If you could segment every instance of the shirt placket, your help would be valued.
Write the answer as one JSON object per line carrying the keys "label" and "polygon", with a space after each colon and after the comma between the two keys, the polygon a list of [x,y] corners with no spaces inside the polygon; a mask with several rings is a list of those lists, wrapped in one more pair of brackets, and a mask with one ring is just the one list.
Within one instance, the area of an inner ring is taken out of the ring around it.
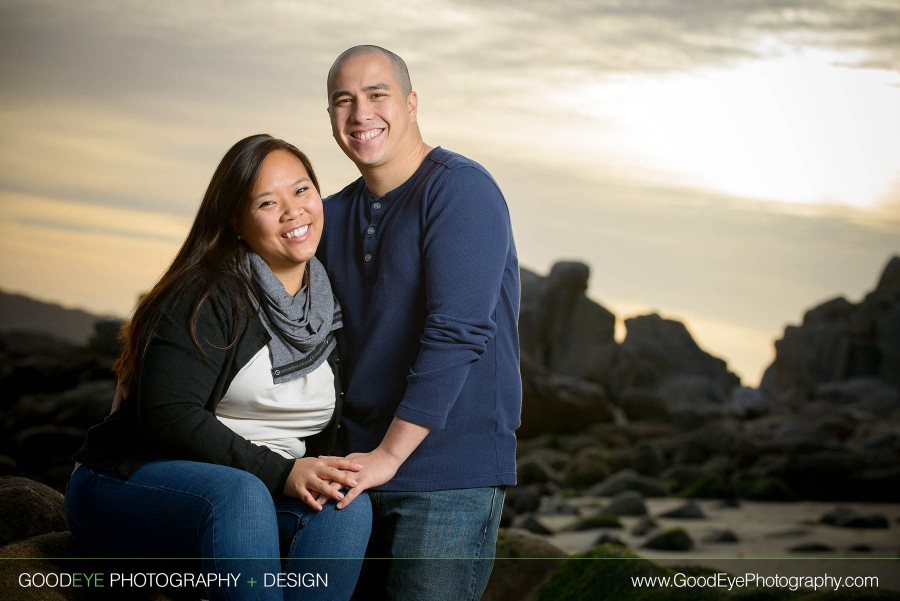
{"label": "shirt placket", "polygon": [[370,194],[367,199],[367,209],[363,224],[362,235],[362,261],[364,270],[368,283],[373,283],[377,276],[376,261],[376,257],[377,237],[380,231],[380,227],[385,210],[385,200]]}

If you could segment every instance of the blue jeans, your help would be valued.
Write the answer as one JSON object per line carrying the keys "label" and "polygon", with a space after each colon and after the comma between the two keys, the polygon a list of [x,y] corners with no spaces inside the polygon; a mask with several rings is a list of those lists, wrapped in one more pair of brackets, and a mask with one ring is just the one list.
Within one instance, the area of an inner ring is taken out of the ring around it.
{"label": "blue jeans", "polygon": [[362,601],[475,601],[481,598],[493,567],[498,529],[506,488],[500,486],[468,489],[425,492],[395,492],[369,491],[373,513],[373,529],[362,573],[353,598]]}
{"label": "blue jeans", "polygon": [[[234,585],[208,588],[209,600],[255,600],[280,601],[284,599],[325,600],[349,599],[358,576],[371,527],[371,509],[368,497],[361,495],[345,509],[336,511],[334,503],[329,503],[318,513],[298,500],[279,496],[276,501],[256,476],[232,467],[180,460],[163,460],[146,463],[127,479],[109,472],[96,472],[83,464],[74,471],[65,498],[70,530],[83,551],[95,557],[199,558],[198,572],[240,576]],[[275,575],[288,572],[320,575],[318,580],[307,578],[308,586],[276,587]],[[125,571],[154,572],[153,563],[130,563]],[[284,566],[281,561],[281,549],[286,550]]]}

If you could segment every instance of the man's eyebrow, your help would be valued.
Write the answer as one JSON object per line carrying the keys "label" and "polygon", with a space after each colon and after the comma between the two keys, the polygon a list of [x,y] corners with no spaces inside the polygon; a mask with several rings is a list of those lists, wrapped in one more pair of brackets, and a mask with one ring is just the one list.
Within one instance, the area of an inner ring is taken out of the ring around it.
{"label": "man's eyebrow", "polygon": [[[364,87],[362,91],[365,92],[369,92],[375,90],[390,90],[390,86],[386,83],[379,82],[368,86]],[[331,95],[331,100],[333,101],[342,96],[351,95],[351,92],[347,90],[335,90]]]}

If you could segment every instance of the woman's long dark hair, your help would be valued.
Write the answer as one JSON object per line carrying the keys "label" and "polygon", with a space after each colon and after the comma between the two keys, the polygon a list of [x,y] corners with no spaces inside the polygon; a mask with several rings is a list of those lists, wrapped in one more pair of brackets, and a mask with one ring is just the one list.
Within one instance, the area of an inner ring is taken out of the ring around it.
{"label": "woman's long dark hair", "polygon": [[160,318],[187,289],[198,281],[205,281],[205,286],[195,304],[187,326],[199,353],[203,350],[197,337],[196,324],[200,308],[215,286],[223,279],[231,279],[240,284],[241,297],[233,309],[236,321],[246,297],[249,286],[241,266],[247,251],[247,245],[239,239],[232,225],[248,201],[263,161],[271,151],[282,150],[292,153],[300,160],[317,191],[319,184],[309,159],[295,146],[266,134],[258,134],[242,139],[230,148],[216,168],[186,239],[169,268],[151,290],[139,301],[132,318],[123,325],[119,335],[123,350],[113,367],[126,398],[136,387],[141,361]]}

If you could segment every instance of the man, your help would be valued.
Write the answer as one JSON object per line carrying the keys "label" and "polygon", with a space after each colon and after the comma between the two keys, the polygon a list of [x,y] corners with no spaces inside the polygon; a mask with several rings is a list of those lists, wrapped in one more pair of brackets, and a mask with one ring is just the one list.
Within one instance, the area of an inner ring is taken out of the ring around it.
{"label": "man", "polygon": [[[339,334],[347,386],[339,447],[364,468],[357,474],[358,483],[338,506],[348,505],[359,492],[369,489],[375,515],[368,556],[394,558],[367,571],[356,590],[366,598],[457,601],[480,598],[490,574],[506,486],[515,484],[515,434],[520,418],[521,391],[517,327],[519,295],[518,264],[506,202],[497,185],[485,169],[468,158],[425,144],[417,124],[418,100],[402,58],[377,46],[358,46],[341,53],[329,71],[327,85],[332,132],[340,148],[357,165],[362,177],[325,201],[325,227],[318,255],[326,266],[343,310],[344,327]],[[413,558],[443,558],[439,561],[417,561]]]}

